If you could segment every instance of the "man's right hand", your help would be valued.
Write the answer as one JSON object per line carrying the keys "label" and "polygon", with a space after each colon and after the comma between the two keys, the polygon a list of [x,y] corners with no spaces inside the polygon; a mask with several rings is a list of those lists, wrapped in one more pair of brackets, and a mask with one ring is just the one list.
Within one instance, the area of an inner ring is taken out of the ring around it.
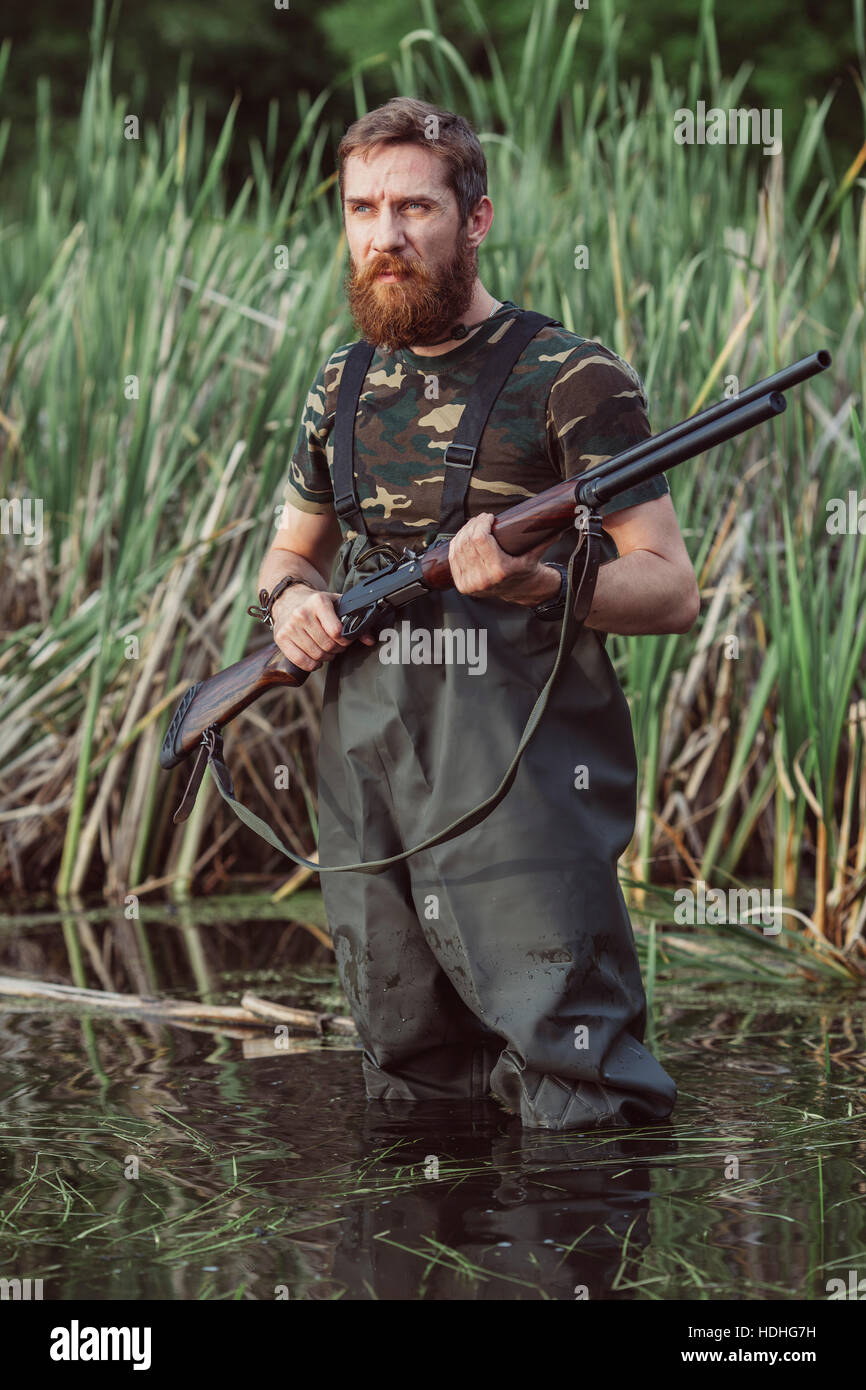
{"label": "man's right hand", "polygon": [[352,640],[359,640],[366,645],[374,645],[376,639],[368,634],[358,639],[348,639],[342,636],[342,625],[334,606],[340,596],[337,592],[315,590],[304,583],[291,586],[279,597],[272,610],[274,640],[279,649],[293,664],[306,671],[314,671],[352,644]]}

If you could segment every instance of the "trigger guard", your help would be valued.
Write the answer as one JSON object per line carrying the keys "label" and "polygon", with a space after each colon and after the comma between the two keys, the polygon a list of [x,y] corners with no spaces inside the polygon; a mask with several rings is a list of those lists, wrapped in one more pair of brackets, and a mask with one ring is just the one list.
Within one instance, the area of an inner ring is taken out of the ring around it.
{"label": "trigger guard", "polygon": [[[355,639],[365,635],[376,635],[381,628],[389,621],[395,610],[388,604],[377,604],[372,605],[366,611],[358,624],[350,630],[345,629],[346,619],[343,620],[344,627],[343,636]],[[350,623],[356,615],[350,615],[349,619]]]}
{"label": "trigger guard", "polygon": [[371,605],[362,615],[355,613],[345,616],[342,621],[342,637],[355,639],[366,632],[371,621],[375,614],[375,605]]}

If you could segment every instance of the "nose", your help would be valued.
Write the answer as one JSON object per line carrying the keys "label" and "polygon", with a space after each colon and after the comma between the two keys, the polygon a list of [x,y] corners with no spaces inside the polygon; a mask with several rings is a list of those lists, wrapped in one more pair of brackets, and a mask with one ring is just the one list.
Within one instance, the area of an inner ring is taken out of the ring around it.
{"label": "nose", "polygon": [[398,254],[404,249],[406,241],[400,220],[387,205],[383,205],[379,212],[374,229],[371,249],[378,254]]}

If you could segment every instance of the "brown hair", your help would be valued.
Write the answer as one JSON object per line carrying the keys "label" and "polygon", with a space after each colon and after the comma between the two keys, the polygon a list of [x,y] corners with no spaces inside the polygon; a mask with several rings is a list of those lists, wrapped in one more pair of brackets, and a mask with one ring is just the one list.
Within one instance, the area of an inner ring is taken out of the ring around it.
{"label": "brown hair", "polygon": [[412,143],[433,150],[443,158],[447,171],[447,184],[455,194],[462,226],[478,202],[487,192],[487,169],[485,157],[476,133],[463,117],[411,97],[395,97],[357,120],[346,131],[338,148],[340,196],[344,200],[344,168],[346,159],[353,154],[362,154],[378,144]]}

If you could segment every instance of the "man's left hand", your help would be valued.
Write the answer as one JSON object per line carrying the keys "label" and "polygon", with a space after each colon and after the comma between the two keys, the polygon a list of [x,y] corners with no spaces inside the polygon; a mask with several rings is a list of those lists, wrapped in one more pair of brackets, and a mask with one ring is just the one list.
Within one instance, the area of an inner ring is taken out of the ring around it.
{"label": "man's left hand", "polygon": [[468,595],[498,598],[526,606],[533,607],[554,597],[560,589],[560,575],[555,569],[540,562],[540,557],[551,545],[550,537],[521,556],[509,556],[498,544],[492,534],[494,515],[483,512],[467,521],[449,543],[449,563],[455,586],[459,592]]}

